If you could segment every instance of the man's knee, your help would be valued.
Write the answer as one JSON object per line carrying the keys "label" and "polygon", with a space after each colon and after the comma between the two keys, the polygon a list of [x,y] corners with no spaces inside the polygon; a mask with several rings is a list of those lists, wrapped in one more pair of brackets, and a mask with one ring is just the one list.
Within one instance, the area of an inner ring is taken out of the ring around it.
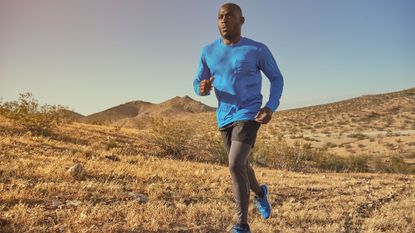
{"label": "man's knee", "polygon": [[240,161],[236,161],[238,160],[234,161],[230,161],[229,164],[229,170],[232,172],[237,173],[246,172],[247,166],[246,168],[246,164],[245,164]]}

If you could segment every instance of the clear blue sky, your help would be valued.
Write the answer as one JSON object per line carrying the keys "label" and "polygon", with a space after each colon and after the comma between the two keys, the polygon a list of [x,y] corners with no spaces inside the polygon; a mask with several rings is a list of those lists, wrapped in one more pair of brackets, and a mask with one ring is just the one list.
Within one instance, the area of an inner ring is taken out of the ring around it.
{"label": "clear blue sky", "polygon": [[[159,103],[173,97],[188,95],[211,106],[217,107],[216,96],[200,97],[194,94],[192,87],[201,48],[219,37],[216,20],[218,7],[225,1],[206,1],[184,0],[173,1],[149,0],[40,0],[34,1],[0,0],[0,96],[4,101],[17,99],[19,93],[30,92],[42,103],[63,104],[85,115],[133,100],[142,100]],[[415,0],[354,0],[342,1],[322,0],[248,1],[233,1],[242,7],[246,21],[242,29],[243,36],[265,43],[273,54],[284,77],[285,85],[279,110],[330,102],[361,95],[401,90],[415,86]],[[263,87],[264,105],[268,97],[269,84],[264,75]]]}

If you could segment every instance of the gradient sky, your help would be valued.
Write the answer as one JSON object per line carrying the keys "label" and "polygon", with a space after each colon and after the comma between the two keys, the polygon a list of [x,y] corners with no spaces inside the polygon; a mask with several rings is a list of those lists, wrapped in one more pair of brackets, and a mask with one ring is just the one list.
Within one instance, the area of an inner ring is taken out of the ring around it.
{"label": "gradient sky", "polygon": [[[207,97],[199,97],[194,93],[192,84],[197,70],[199,55],[202,47],[220,37],[217,27],[217,10],[224,1],[168,0],[38,0],[34,1],[0,0],[0,96],[5,101],[17,99],[19,93],[30,92],[42,103],[65,105],[81,114],[87,115],[133,100],[140,100],[159,103],[176,96],[187,95],[211,106],[217,107],[217,101],[214,94]],[[279,110],[336,101],[361,95],[397,91],[415,86],[415,0],[351,0],[345,1],[319,0],[251,1],[233,1],[242,7],[246,21],[242,29],[242,35],[264,43],[270,48],[284,77],[284,89]],[[269,96],[269,81],[263,75],[264,106]]]}

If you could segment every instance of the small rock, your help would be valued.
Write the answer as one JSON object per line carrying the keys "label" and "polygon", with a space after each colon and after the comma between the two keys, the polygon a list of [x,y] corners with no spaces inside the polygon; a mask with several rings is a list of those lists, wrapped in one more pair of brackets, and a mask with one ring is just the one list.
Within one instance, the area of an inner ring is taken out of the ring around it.
{"label": "small rock", "polygon": [[70,168],[69,168],[67,172],[73,177],[77,179],[79,179],[83,178],[83,177],[85,173],[84,169],[81,164],[78,163],[76,164]]}
{"label": "small rock", "polygon": [[52,201],[52,206],[54,207],[58,207],[62,205],[63,203],[59,200],[55,200],[57,199],[53,200]]}
{"label": "small rock", "polygon": [[81,204],[81,201],[75,200],[67,200],[66,203],[67,206],[77,206]]}
{"label": "small rock", "polygon": [[148,197],[145,195],[140,193],[133,192],[129,194],[131,195],[130,196],[134,197],[134,199],[138,201],[140,203],[144,203],[148,202]]}

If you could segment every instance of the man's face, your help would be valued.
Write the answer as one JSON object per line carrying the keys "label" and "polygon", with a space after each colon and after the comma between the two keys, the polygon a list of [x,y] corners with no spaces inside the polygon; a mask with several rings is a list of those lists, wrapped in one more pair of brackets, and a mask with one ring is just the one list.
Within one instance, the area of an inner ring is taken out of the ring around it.
{"label": "man's face", "polygon": [[218,13],[218,26],[221,36],[226,39],[230,40],[234,38],[239,36],[241,33],[241,27],[244,21],[244,19],[240,12],[234,7],[225,5],[221,7]]}

